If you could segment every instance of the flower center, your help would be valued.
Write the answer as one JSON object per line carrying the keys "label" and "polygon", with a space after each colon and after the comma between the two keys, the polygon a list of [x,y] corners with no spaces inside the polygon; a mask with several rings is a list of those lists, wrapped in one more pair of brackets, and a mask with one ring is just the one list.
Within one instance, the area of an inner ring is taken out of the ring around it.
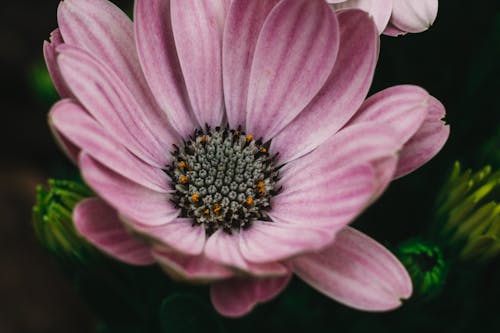
{"label": "flower center", "polygon": [[274,190],[280,173],[274,162],[277,155],[270,155],[269,150],[270,142],[264,143],[239,130],[223,129],[218,127],[214,129],[198,130],[172,152],[173,160],[171,165],[166,171],[172,180],[171,185],[174,192],[173,201],[176,206],[181,209],[181,216],[193,219],[193,225],[204,225],[207,234],[211,234],[220,228],[227,232],[231,233],[233,229],[248,228],[254,220],[270,220],[266,213],[270,208],[270,199],[280,190]]}

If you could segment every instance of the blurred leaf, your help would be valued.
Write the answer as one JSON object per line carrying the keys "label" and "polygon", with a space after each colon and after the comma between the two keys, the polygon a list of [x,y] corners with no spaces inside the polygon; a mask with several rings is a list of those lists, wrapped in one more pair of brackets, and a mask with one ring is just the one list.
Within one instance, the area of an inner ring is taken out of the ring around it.
{"label": "blurred leaf", "polygon": [[207,332],[225,332],[219,322],[216,314],[213,309],[196,297],[191,295],[181,294],[176,294],[164,299],[160,308],[160,320],[163,333],[184,333]]}

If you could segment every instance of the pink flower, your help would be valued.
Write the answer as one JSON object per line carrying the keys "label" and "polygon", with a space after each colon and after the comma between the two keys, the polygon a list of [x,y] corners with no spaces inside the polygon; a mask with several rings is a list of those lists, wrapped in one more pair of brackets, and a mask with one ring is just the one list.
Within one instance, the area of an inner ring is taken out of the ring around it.
{"label": "pink flower", "polygon": [[376,64],[380,39],[373,21],[361,10],[346,10],[336,15],[324,1],[299,0],[265,1],[241,0],[137,0],[133,22],[108,0],[66,0],[58,6],[58,28],[44,47],[48,68],[63,99],[50,110],[49,122],[63,149],[78,165],[84,178],[100,197],[84,201],[75,209],[74,220],[81,234],[106,253],[127,263],[141,265],[157,263],[173,278],[211,284],[211,298],[216,309],[226,316],[242,316],[258,303],[270,300],[284,288],[293,273],[326,295],[355,308],[374,311],[394,309],[411,294],[412,285],[406,270],[388,250],[363,234],[347,226],[396,178],[407,174],[429,160],[441,149],[450,132],[440,119],[445,115],[443,105],[417,86],[394,86],[365,100]]}
{"label": "pink flower", "polygon": [[410,33],[422,32],[428,29],[433,23],[436,18],[438,10],[438,0],[327,0],[335,9],[354,8],[358,8],[366,11],[372,16],[380,32],[391,36],[395,36]]}

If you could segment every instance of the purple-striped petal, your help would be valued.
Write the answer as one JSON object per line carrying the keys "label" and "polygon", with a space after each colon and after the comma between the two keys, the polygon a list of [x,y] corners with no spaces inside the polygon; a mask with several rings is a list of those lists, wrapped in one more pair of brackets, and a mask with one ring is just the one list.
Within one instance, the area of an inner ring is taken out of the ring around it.
{"label": "purple-striped petal", "polygon": [[59,47],[60,53],[58,61],[61,71],[69,87],[85,108],[117,141],[121,142],[132,152],[147,163],[160,168],[165,167],[169,160],[168,152],[171,148],[173,143],[177,141],[170,131],[163,133],[164,141],[159,141],[145,120],[148,116],[136,101],[135,97],[115,74],[106,66],[83,50],[63,45]]}
{"label": "purple-striped petal", "polygon": [[89,154],[98,161],[115,172],[139,184],[158,192],[166,193],[170,191],[168,183],[168,178],[162,170],[151,166],[143,162],[133,155],[114,139],[78,104],[71,100],[62,100],[53,106],[49,115],[49,121],[54,128],[72,143]]}
{"label": "purple-striped petal", "polygon": [[225,18],[224,3],[219,1],[175,0],[171,0],[171,18],[175,42],[188,93],[195,116],[200,126],[207,124],[212,127],[221,125],[224,113],[222,85],[222,39],[223,23]]}
{"label": "purple-striped petal", "polygon": [[361,105],[367,94],[372,81],[378,55],[379,38],[378,33],[371,19],[361,10],[345,10],[338,14],[340,29],[340,43],[339,52],[335,66],[328,80],[320,92],[308,106],[282,131],[272,140],[271,151],[279,153],[280,162],[285,163],[309,152],[321,144],[342,127],[353,115]]}
{"label": "purple-striped petal", "polygon": [[416,132],[421,126],[428,113],[430,96],[425,90],[417,86],[407,85],[401,85],[388,88],[375,94],[366,100],[354,117],[347,126],[349,126],[353,124],[375,122],[391,126],[398,132],[401,143],[407,142]]}
{"label": "purple-striped petal", "polygon": [[328,248],[318,253],[314,253],[301,256],[291,261],[294,273],[317,290],[330,297],[344,304],[358,309],[370,311],[385,311],[394,309],[401,305],[401,300],[409,298],[412,293],[411,279],[403,266],[391,252],[372,239],[356,230],[347,227],[338,233],[335,242]]}
{"label": "purple-striped petal", "polygon": [[145,225],[162,225],[175,219],[179,214],[179,210],[174,208],[170,202],[170,198],[168,194],[156,192],[123,177],[102,165],[83,151],[80,155],[79,164],[83,177],[90,187],[114,208],[126,217]]}
{"label": "purple-striped petal", "polygon": [[402,31],[415,33],[427,30],[433,23],[436,18],[438,10],[438,0],[398,0],[394,1],[391,22],[395,27]]}
{"label": "purple-striped petal", "polygon": [[433,158],[442,148],[448,139],[450,132],[450,127],[442,120],[445,115],[445,108],[438,100],[431,96],[428,103],[428,113],[422,125],[408,142],[404,145],[400,155],[398,167],[394,178],[401,177],[415,170]]}
{"label": "purple-striped petal", "polygon": [[320,249],[332,241],[337,230],[333,228],[320,228],[313,225],[299,225],[295,223],[287,223],[279,220],[275,217],[272,222],[265,222],[257,221],[253,222],[251,227],[240,232],[240,250],[244,258],[248,261],[258,263],[263,263],[284,260],[301,253],[315,251]]}
{"label": "purple-striped petal", "polygon": [[53,83],[58,93],[61,98],[68,98],[72,97],[71,91],[69,89],[63,79],[56,61],[57,54],[55,49],[60,45],[64,43],[59,29],[55,29],[50,35],[50,42],[44,41],[43,46],[43,51],[46,64],[49,73]]}
{"label": "purple-striped petal", "polygon": [[231,270],[210,260],[203,255],[195,256],[188,256],[172,251],[154,249],[152,252],[154,257],[162,269],[172,278],[176,280],[187,281],[193,283],[207,283],[232,277],[234,274]]}
{"label": "purple-striped petal", "polygon": [[154,0],[139,0],[135,2],[134,23],[137,47],[141,66],[150,88],[162,110],[166,113],[171,124],[183,137],[190,135],[195,127],[196,121],[192,112],[177,53],[173,37],[170,8],[170,1]]}
{"label": "purple-striped petal", "polygon": [[210,259],[216,262],[259,277],[281,276],[287,273],[287,268],[279,263],[273,262],[262,264],[257,264],[249,262],[244,258],[239,247],[240,239],[237,233],[233,231],[232,235],[220,229],[209,237],[205,247],[205,255]]}
{"label": "purple-striped petal", "polygon": [[246,130],[257,138],[271,139],[300,113],[319,91],[326,81],[333,68],[338,50],[339,36],[336,16],[324,1],[297,0],[283,0],[272,10],[265,22],[257,42],[250,78],[247,109]]}
{"label": "purple-striped petal", "polygon": [[240,317],[248,313],[259,303],[263,303],[269,301],[280,293],[286,286],[290,279],[291,275],[289,274],[283,277],[266,279],[254,279],[236,278],[216,283],[212,285],[210,294],[212,302],[216,310],[221,314],[228,317]]}
{"label": "purple-striped petal", "polygon": [[327,2],[331,3],[333,8],[337,9],[354,8],[360,9],[365,11],[369,13],[372,17],[377,27],[379,32],[382,33],[386,27],[391,17],[393,3],[401,0],[346,0],[342,1],[336,0],[327,0]]}
{"label": "purple-striped petal", "polygon": [[[350,222],[364,210],[374,193],[376,182],[373,169],[369,164],[361,165],[352,165],[338,169],[330,167],[328,163],[318,160],[316,165],[305,168],[293,176],[283,175],[289,178],[283,182],[283,192],[274,197],[271,203],[273,208],[268,214],[273,219],[312,228],[318,227],[327,227],[331,229],[330,240],[334,238],[335,232]],[[325,156],[326,161],[332,160]]]}
{"label": "purple-striped petal", "polygon": [[252,0],[235,0],[230,8],[223,37],[223,72],[224,94],[228,123],[233,128],[237,128],[245,125],[248,90],[252,65],[258,37],[265,20],[279,0],[256,1]]}
{"label": "purple-striped petal", "polygon": [[193,220],[186,218],[178,218],[159,226],[145,226],[138,224],[134,224],[133,227],[136,231],[150,238],[160,246],[166,246],[185,255],[192,256],[200,255],[203,251],[206,239],[206,233],[203,226],[193,226]]}
{"label": "purple-striped petal", "polygon": [[123,224],[119,219],[116,211],[101,200],[96,198],[82,200],[75,208],[73,214],[74,223],[77,230],[91,243],[105,253],[121,261],[134,265],[148,265],[155,262],[148,247],[137,239],[133,238],[126,230]]}
{"label": "purple-striped petal", "polygon": [[104,0],[88,0],[84,1],[74,0],[66,0],[60,3],[58,10],[58,21],[60,30],[66,44],[71,45],[86,51],[101,62],[105,64],[124,85],[134,98],[139,107],[139,112],[142,116],[142,122],[146,123],[155,138],[166,146],[170,146],[170,138],[169,133],[172,129],[168,123],[166,116],[159,108],[149,89],[141,69],[134,41],[133,24],[126,14],[110,1]]}

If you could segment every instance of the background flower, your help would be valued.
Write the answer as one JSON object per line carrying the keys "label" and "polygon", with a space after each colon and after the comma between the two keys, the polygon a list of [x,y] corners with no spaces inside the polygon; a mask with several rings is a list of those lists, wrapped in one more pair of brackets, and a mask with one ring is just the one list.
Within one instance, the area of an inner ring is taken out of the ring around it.
{"label": "background flower", "polygon": [[367,11],[373,18],[380,32],[391,36],[395,36],[410,33],[416,33],[425,31],[431,26],[436,18],[438,11],[438,0],[327,0],[335,9],[354,8],[358,8]]}

